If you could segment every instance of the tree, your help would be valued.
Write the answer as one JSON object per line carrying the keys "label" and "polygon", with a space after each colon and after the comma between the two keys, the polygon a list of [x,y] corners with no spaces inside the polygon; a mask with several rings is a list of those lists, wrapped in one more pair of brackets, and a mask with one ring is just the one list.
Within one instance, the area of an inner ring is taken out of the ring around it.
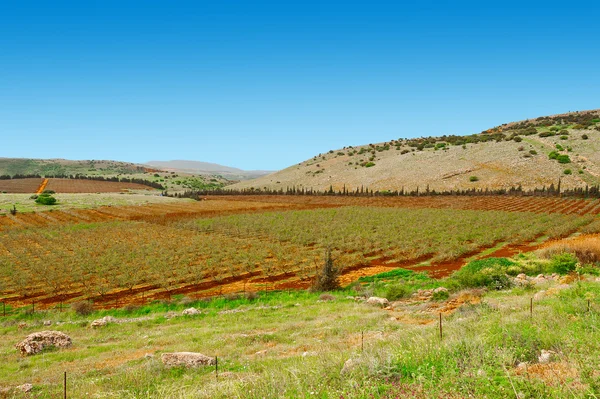
{"label": "tree", "polygon": [[313,291],[330,291],[335,290],[340,288],[339,277],[343,268],[334,266],[334,261],[331,254],[331,250],[328,248],[325,255],[325,261],[322,270],[316,276],[312,288]]}

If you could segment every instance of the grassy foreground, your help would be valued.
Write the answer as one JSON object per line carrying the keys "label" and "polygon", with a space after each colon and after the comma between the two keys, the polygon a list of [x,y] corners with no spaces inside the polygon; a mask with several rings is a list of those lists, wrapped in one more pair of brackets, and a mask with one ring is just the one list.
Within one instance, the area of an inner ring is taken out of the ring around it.
{"label": "grassy foreground", "polygon": [[[600,285],[592,275],[559,289],[557,281],[501,290],[466,289],[458,287],[456,279],[434,280],[407,272],[400,272],[334,293],[329,297],[307,292],[274,292],[251,299],[218,299],[193,303],[182,299],[169,303],[155,303],[142,308],[97,312],[88,316],[79,316],[73,312],[17,313],[0,320],[0,387],[30,383],[34,385],[33,396],[42,398],[61,397],[63,372],[67,370],[69,397],[124,398],[453,398],[474,397],[503,398],[595,397],[600,394],[600,345],[598,327],[600,319]],[[31,332],[56,329],[72,336],[73,346],[66,350],[53,350],[25,358],[19,356],[13,346]],[[173,351],[195,351],[219,358],[219,378],[212,367],[194,369],[164,368],[159,354]],[[392,295],[396,285],[408,287],[390,309],[386,310],[347,298],[363,292]],[[421,288],[431,288],[445,285],[450,287],[450,299],[420,300],[406,294]],[[466,297],[476,298],[443,315],[443,340],[439,335],[438,313],[447,305]],[[108,313],[125,323],[111,323],[101,329],[90,329],[89,322]],[[191,306],[203,311],[199,316],[182,316],[180,311]],[[543,350],[553,351],[550,363],[541,363],[537,360]],[[530,299],[535,296],[533,311],[530,315]],[[43,321],[51,321],[53,326],[43,326]],[[545,297],[534,295],[543,289]]]}

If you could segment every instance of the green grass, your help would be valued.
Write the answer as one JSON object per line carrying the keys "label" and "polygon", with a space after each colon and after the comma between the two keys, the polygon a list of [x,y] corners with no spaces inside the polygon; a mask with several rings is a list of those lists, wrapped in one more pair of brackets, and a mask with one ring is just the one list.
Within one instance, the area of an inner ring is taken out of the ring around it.
{"label": "green grass", "polygon": [[[401,307],[391,312],[346,299],[349,290],[334,293],[335,301],[319,302],[319,293],[299,292],[277,292],[261,295],[255,300],[240,299],[187,303],[155,303],[133,311],[115,310],[98,312],[86,318],[71,313],[44,312],[24,317],[10,316],[0,321],[0,386],[33,383],[36,397],[52,398],[61,396],[63,370],[68,372],[70,397],[169,398],[262,398],[269,397],[308,398],[448,398],[477,397],[499,398],[514,397],[533,398],[594,397],[600,394],[600,377],[596,372],[600,350],[596,326],[600,320],[600,284],[593,282],[581,282],[553,296],[535,301],[533,317],[529,314],[531,291],[520,288],[487,292],[479,304],[464,306],[451,316],[444,316],[443,338],[440,342],[436,313],[423,312],[422,308]],[[67,350],[56,350],[21,359],[12,346],[29,333],[42,329],[42,320],[67,322],[50,328],[65,332],[73,338],[73,347]],[[162,367],[160,353],[180,350],[196,351],[219,358],[220,376],[218,382],[212,367],[192,369]],[[107,314],[120,318],[147,317],[151,318],[93,330],[81,323]],[[540,374],[537,359],[542,349],[555,351],[560,368]],[[203,315],[166,319],[163,314],[190,306],[202,309]],[[340,374],[344,361],[355,358],[356,366],[345,374]],[[529,361],[529,374],[517,371],[516,364]],[[395,277],[401,279],[411,276],[400,271]],[[430,320],[429,324],[414,323],[409,320]],[[16,321],[27,322],[27,327],[18,328]],[[573,375],[563,375],[568,368],[575,370]],[[404,317],[403,321],[391,320],[389,316]],[[591,312],[587,312],[587,299],[591,299]],[[236,309],[236,313],[222,311]]]}

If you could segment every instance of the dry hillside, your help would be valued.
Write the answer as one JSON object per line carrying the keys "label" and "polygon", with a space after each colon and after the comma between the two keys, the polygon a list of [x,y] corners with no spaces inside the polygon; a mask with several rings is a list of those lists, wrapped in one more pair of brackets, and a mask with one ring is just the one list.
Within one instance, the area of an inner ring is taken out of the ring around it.
{"label": "dry hillside", "polygon": [[388,142],[333,150],[270,175],[228,186],[233,189],[285,189],[291,187],[322,190],[347,188],[353,190],[361,186],[375,190],[406,190],[425,189],[427,185],[433,190],[467,189],[472,188],[507,188],[520,185],[526,189],[556,185],[560,179],[563,188],[583,187],[600,184],[600,110],[591,110],[551,116],[506,124],[469,136],[449,136],[392,140]]}

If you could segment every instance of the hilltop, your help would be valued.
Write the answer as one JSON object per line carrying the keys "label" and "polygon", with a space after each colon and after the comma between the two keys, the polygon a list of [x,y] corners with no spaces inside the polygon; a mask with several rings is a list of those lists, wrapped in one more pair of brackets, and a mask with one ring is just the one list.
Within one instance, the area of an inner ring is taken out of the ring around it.
{"label": "hilltop", "polygon": [[222,176],[230,180],[247,180],[257,178],[274,172],[272,171],[263,171],[259,170],[255,171],[247,171],[232,167],[212,163],[196,161],[182,160],[174,160],[170,161],[150,161],[145,164],[151,167],[169,171],[193,173],[201,174],[218,175]]}
{"label": "hilltop", "polygon": [[331,187],[335,190],[354,190],[362,186],[375,190],[411,190],[428,188],[439,191],[462,189],[497,189],[521,186],[525,189],[539,188],[560,182],[563,188],[574,188],[600,184],[600,110],[590,110],[543,117],[504,124],[473,135],[394,139],[387,142],[345,147],[317,155],[310,159],[270,175],[238,183],[228,187],[234,189],[285,189],[289,187],[322,190],[327,190]]}

